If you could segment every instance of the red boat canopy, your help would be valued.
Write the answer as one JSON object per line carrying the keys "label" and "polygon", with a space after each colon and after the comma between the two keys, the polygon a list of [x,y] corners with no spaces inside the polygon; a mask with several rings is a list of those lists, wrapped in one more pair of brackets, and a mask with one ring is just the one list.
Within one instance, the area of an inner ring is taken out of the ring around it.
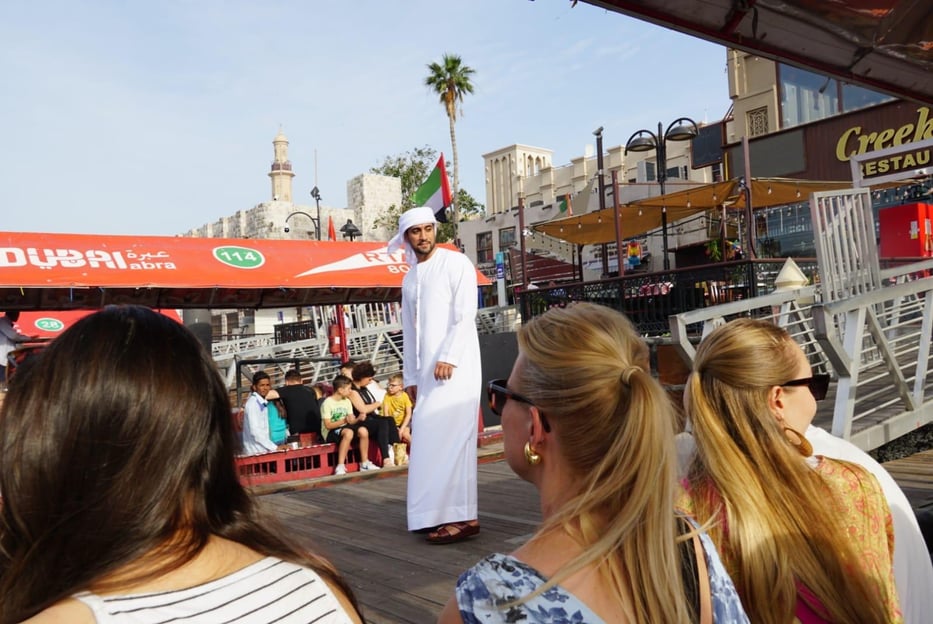
{"label": "red boat canopy", "polygon": [[[79,320],[93,313],[95,310],[65,310],[63,311],[26,311],[22,312],[16,324],[18,328],[22,333],[42,339],[55,338]],[[161,313],[180,323],[184,322],[181,316],[176,310],[157,310]]]}
{"label": "red boat canopy", "polygon": [[[0,309],[94,309],[110,304],[133,303],[156,308],[262,308],[395,301],[399,300],[402,277],[408,269],[400,252],[388,255],[385,242],[354,242],[116,236],[0,232]],[[491,283],[478,272],[479,284]]]}

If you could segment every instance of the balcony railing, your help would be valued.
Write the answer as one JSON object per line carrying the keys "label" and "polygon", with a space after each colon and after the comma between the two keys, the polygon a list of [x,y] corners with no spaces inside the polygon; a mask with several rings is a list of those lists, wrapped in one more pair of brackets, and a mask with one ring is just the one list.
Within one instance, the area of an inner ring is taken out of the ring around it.
{"label": "balcony railing", "polygon": [[[635,324],[642,336],[669,334],[669,319],[671,315],[766,294],[774,291],[774,282],[786,259],[765,259],[731,261],[660,272],[627,274],[619,277],[590,282],[566,284],[527,291],[519,295],[522,318],[529,319],[555,306],[565,305],[573,301],[586,301],[605,305],[625,313]],[[816,259],[796,259],[798,266],[810,279],[811,283],[818,280]]]}

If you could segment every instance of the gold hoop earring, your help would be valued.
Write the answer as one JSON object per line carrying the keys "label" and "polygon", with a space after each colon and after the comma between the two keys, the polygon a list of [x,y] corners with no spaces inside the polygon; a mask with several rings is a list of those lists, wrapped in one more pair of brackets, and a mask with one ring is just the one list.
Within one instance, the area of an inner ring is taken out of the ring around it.
{"label": "gold hoop earring", "polygon": [[526,442],[524,449],[524,454],[526,461],[529,465],[536,465],[540,463],[542,458],[541,455],[537,454],[532,448],[530,442]]}
{"label": "gold hoop earring", "polygon": [[804,457],[811,457],[813,450],[811,443],[807,440],[805,436],[794,429],[784,425],[783,432],[785,437],[790,444]]}

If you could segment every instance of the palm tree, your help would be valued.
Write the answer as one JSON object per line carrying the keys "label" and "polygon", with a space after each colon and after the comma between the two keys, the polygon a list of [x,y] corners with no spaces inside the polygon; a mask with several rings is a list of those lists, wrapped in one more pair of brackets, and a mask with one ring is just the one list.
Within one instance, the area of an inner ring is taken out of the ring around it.
{"label": "palm tree", "polygon": [[472,94],[474,89],[471,80],[471,75],[475,73],[473,69],[463,64],[459,56],[451,54],[444,54],[441,63],[433,62],[427,65],[430,74],[425,78],[425,85],[429,87],[439,95],[440,103],[444,106],[449,122],[453,162],[453,184],[452,188],[453,220],[455,231],[460,220],[459,208],[457,199],[458,195],[459,169],[455,130],[458,102],[462,104],[465,94]]}

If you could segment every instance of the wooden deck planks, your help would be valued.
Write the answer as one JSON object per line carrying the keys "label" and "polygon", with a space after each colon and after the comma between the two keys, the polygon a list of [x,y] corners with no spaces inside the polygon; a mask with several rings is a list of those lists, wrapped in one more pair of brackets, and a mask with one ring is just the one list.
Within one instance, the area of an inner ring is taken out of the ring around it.
{"label": "wooden deck planks", "polygon": [[504,461],[480,464],[478,469],[481,534],[467,542],[441,546],[427,544],[423,535],[408,533],[406,525],[406,505],[407,471],[395,470],[396,477],[337,481],[331,486],[267,495],[258,498],[263,508],[277,517],[300,543],[310,545],[330,559],[353,586],[370,624],[432,623],[452,593],[457,577],[480,559],[493,552],[510,552],[527,539],[540,521],[539,503],[535,489],[514,475]]}
{"label": "wooden deck planks", "polygon": [[901,487],[908,498],[914,510],[933,508],[933,450],[927,450],[904,458],[886,462],[884,466]]}
{"label": "wooden deck planks", "polygon": [[[406,528],[405,506],[407,470],[398,469],[356,478],[349,477],[326,479],[303,485],[309,489],[297,489],[256,497],[263,508],[278,518],[299,543],[310,545],[329,558],[349,581],[364,609],[364,615],[371,624],[420,624],[433,622],[451,595],[457,578],[461,572],[492,552],[510,552],[530,537],[540,521],[539,502],[534,488],[514,475],[505,460],[479,464],[479,505],[482,530],[479,536],[463,543],[440,546],[427,544],[422,535],[409,533]],[[933,449],[884,464],[904,490],[914,508],[933,507]]]}

